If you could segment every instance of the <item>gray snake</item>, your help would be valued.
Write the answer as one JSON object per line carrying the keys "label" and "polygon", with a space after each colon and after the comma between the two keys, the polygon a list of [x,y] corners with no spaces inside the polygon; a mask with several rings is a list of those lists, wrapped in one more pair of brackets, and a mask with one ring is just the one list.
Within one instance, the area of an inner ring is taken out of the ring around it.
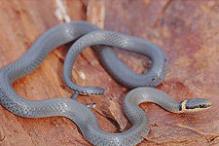
{"label": "gray snake", "polygon": [[[71,57],[72,52],[76,51],[78,53],[85,47],[91,45],[99,44],[101,43],[90,40],[90,43],[86,43],[84,46],[81,44],[86,37],[94,39],[94,34],[100,32],[91,32],[91,34],[85,34],[96,29],[91,30],[86,26],[89,24],[82,22],[77,22],[75,23],[67,23],[53,28],[47,32],[34,43],[32,47],[20,58],[16,61],[0,69],[0,104],[16,115],[29,118],[40,118],[56,116],[62,116],[68,118],[74,122],[80,129],[85,138],[94,145],[103,146],[130,146],[138,143],[148,134],[147,119],[143,110],[138,107],[138,104],[145,102],[154,102],[170,112],[178,113],[190,111],[194,111],[208,108],[211,104],[205,99],[191,99],[178,103],[173,100],[166,94],[156,89],[148,87],[141,87],[134,89],[127,94],[124,100],[124,111],[128,119],[133,125],[131,128],[121,133],[107,133],[100,128],[94,115],[87,106],[69,98],[61,98],[41,100],[36,101],[25,99],[17,94],[12,87],[12,83],[19,78],[30,72],[39,65],[49,52],[54,48],[58,46],[71,41],[79,37],[82,37],[74,43],[67,56],[69,61],[66,60],[64,68],[72,67],[76,55]],[[69,69],[65,78],[70,80]],[[125,46],[116,44],[111,44],[118,47],[125,48]],[[97,92],[92,90],[88,94]],[[70,86],[74,83],[67,82]],[[72,50],[72,48],[79,48],[76,50]],[[115,42],[111,40],[110,42]]]}

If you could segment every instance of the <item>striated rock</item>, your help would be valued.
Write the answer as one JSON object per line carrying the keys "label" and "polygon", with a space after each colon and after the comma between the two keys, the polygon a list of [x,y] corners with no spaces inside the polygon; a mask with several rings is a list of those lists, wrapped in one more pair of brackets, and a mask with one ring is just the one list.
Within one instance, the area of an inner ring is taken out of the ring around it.
{"label": "striated rock", "polygon": [[[55,25],[71,20],[87,20],[103,28],[141,37],[151,41],[161,47],[166,52],[169,59],[169,64],[166,78],[158,88],[168,93],[175,99],[179,101],[186,98],[197,97],[204,97],[210,99],[214,104],[213,108],[205,112],[194,114],[183,114],[179,115],[166,112],[158,106],[150,104],[142,104],[141,107],[145,110],[146,114],[149,118],[150,133],[139,146],[147,145],[152,146],[156,145],[173,146],[177,145],[181,146],[186,145],[190,146],[199,145],[218,145],[219,141],[219,89],[219,83],[218,79],[219,69],[219,50],[218,46],[219,40],[219,2],[215,0],[203,1],[205,0],[195,1],[189,0],[185,1],[161,0],[114,0],[110,1],[98,0],[61,0],[45,1],[41,0],[37,1],[17,0],[11,1],[1,0],[0,5],[0,67],[4,66],[20,57],[42,33]],[[58,117],[39,119],[26,119],[15,116],[0,106],[0,146],[30,146],[35,145],[68,146],[72,145],[81,146],[89,146],[90,144],[84,139],[76,125],[67,119]],[[119,132],[131,126],[125,117],[122,112],[122,104],[124,96],[128,90],[116,83],[105,71],[100,64],[97,56],[92,50],[88,48],[79,56],[76,63],[73,68],[74,80],[81,85],[92,85],[101,86],[106,89],[106,94],[102,96],[79,97],[79,101],[85,104],[96,103],[96,107],[93,111],[96,115],[101,126],[105,130],[111,132]],[[26,98],[36,100],[48,98],[66,97],[71,97],[71,91],[67,89],[62,79],[64,57],[69,46],[63,46],[50,53],[41,66],[32,73],[17,81],[14,85],[14,87],[18,93]],[[148,66],[148,60],[135,54],[116,50],[119,54],[119,57],[137,72],[141,72],[144,68]]]}

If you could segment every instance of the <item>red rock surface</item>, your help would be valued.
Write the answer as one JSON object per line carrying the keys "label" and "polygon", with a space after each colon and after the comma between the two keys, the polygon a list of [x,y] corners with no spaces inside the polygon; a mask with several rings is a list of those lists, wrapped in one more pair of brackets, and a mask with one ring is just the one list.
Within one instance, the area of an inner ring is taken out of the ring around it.
{"label": "red rock surface", "polygon": [[[184,114],[178,115],[167,112],[155,105],[151,104],[142,104],[141,106],[149,118],[150,133],[139,146],[148,145],[162,145],[166,146],[183,145],[195,146],[204,145],[219,145],[219,96],[219,83],[218,79],[219,69],[219,2],[216,0],[202,0],[196,1],[188,0],[184,1],[176,0],[114,0],[110,1],[98,0],[66,0],[62,2],[66,7],[66,16],[62,19],[57,17],[55,11],[61,7],[57,5],[58,1],[29,0],[15,0],[11,1],[3,0],[0,3],[0,67],[4,66],[20,57],[32,44],[41,34],[53,26],[61,23],[69,18],[72,20],[87,20],[108,30],[117,31],[147,39],[164,49],[169,59],[169,66],[165,80],[158,88],[168,93],[175,99],[179,101],[186,98],[195,97],[202,97],[210,99],[215,105],[209,110],[201,113],[193,114]],[[39,119],[26,119],[15,116],[0,106],[0,146],[30,146],[34,145],[45,146],[73,145],[80,146],[89,146],[90,144],[84,139],[76,125],[67,119],[58,117]],[[124,95],[128,92],[125,88],[118,84],[107,74],[98,61],[97,57],[91,49],[86,49],[78,58],[73,71],[76,82],[81,85],[97,85],[106,88],[106,96],[78,97],[82,103],[91,103],[95,102],[97,105],[94,111],[102,128],[107,131],[116,132],[123,130],[129,123],[124,116],[121,109],[121,105]],[[32,73],[17,81],[14,85],[17,92],[26,98],[35,100],[65,96],[69,97],[72,93],[66,87],[62,80],[63,61],[68,47],[60,47],[48,55],[48,56],[41,66]],[[135,54],[117,51],[119,55],[131,68],[137,72],[141,72],[147,65],[146,59]]]}

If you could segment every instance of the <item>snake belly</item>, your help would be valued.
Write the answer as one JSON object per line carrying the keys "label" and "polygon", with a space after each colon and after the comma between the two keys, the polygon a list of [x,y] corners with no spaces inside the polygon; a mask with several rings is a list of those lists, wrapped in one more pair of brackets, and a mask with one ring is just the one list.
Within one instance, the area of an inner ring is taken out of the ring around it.
{"label": "snake belly", "polygon": [[148,132],[147,125],[147,119],[143,111],[137,107],[136,102],[130,101],[125,102],[124,110],[127,117],[133,125],[130,129],[121,133],[114,133],[114,134],[105,132],[100,128],[93,113],[86,106],[68,98],[63,98],[40,100],[35,101],[26,99],[18,95],[12,87],[12,83],[19,78],[29,73],[38,66],[47,55],[53,49],[58,46],[76,39],[81,36],[89,32],[96,30],[96,28],[91,29],[87,23],[81,22],[76,22],[72,23],[63,24],[49,30],[41,37],[33,45],[23,56],[16,61],[0,69],[0,101],[1,105],[14,114],[19,116],[31,118],[40,118],[56,116],[62,116],[70,119],[77,124],[85,138],[93,144],[100,146],[108,146],[112,145],[117,146],[129,146],[139,143]]}

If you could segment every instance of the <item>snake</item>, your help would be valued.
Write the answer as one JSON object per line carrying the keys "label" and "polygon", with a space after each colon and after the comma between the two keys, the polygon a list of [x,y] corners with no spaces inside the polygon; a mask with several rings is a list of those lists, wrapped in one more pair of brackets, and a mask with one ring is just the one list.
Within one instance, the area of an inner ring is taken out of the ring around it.
{"label": "snake", "polygon": [[[100,44],[98,41],[96,42],[89,41],[86,45],[80,45],[86,36],[91,35],[87,38],[95,39],[101,35],[95,27],[92,32],[87,23],[83,22],[71,22],[73,23],[62,24],[51,29],[41,36],[24,55],[15,61],[5,66],[0,69],[0,104],[15,115],[27,118],[41,118],[58,116],[67,118],[74,122],[79,128],[84,137],[92,144],[98,146],[131,146],[140,143],[149,132],[147,117],[142,109],[138,107],[139,104],[145,102],[152,102],[162,107],[170,112],[177,113],[199,111],[210,108],[211,104],[207,99],[201,98],[188,99],[181,102],[177,102],[171,98],[165,93],[157,89],[150,87],[140,87],[133,89],[125,96],[123,108],[126,116],[131,123],[132,127],[120,133],[108,133],[101,129],[95,116],[92,112],[90,108],[75,100],[65,97],[61,97],[52,99],[32,100],[27,99],[17,94],[12,85],[14,81],[33,71],[43,60],[52,49],[58,46],[69,42],[79,38],[73,45],[68,52],[66,57],[69,61],[65,60],[64,69],[69,62],[71,67],[76,56],[70,57],[67,55],[72,52],[72,48],[78,48],[78,53],[86,46],[91,45],[94,43]],[[117,46],[122,48],[126,48],[125,46],[116,45],[116,43],[108,46]],[[108,32],[106,36],[107,37],[112,32]],[[114,42],[115,37],[109,42]],[[95,38],[95,33],[99,34]],[[70,76],[65,77],[69,78]]]}

